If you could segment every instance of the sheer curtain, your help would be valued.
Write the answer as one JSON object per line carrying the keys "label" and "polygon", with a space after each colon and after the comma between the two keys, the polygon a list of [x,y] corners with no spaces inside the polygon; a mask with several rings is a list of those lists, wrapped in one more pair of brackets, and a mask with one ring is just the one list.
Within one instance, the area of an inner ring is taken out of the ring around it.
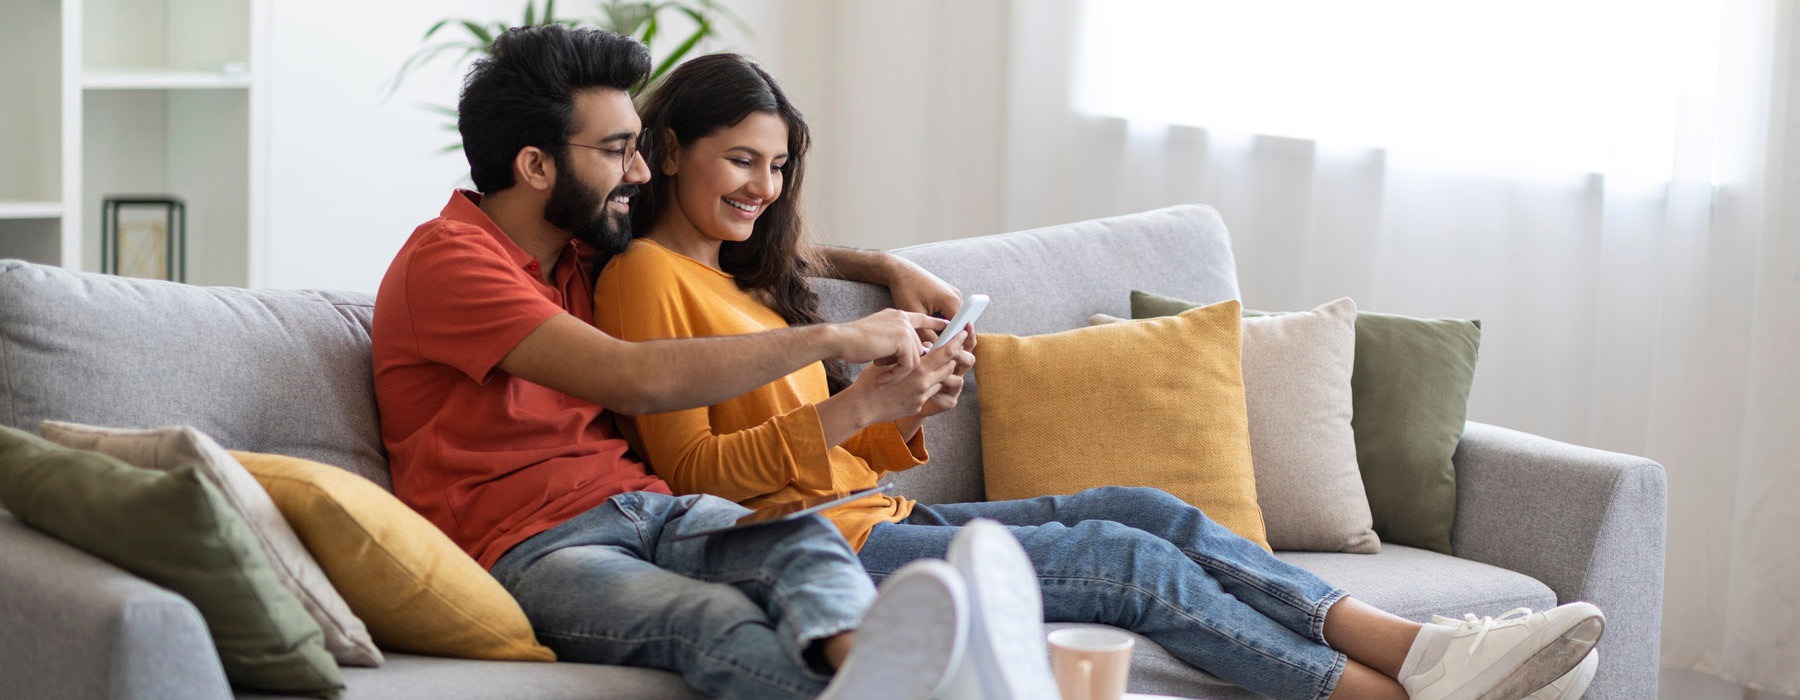
{"label": "sheer curtain", "polygon": [[[1108,65],[1103,46],[1084,45],[1099,24],[1124,20],[1145,44],[1172,45],[1155,27],[1179,26],[1191,51],[1245,27],[1218,26],[1193,2],[1168,2],[1165,14],[1111,1],[1036,0],[1012,4],[1001,218],[1006,231],[1191,201],[1216,205],[1233,231],[1246,306],[1271,309],[1306,308],[1345,294],[1369,310],[1482,319],[1485,332],[1470,418],[1659,460],[1668,470],[1670,492],[1663,662],[1761,690],[1800,696],[1800,549],[1785,543],[1800,521],[1800,232],[1800,109],[1790,109],[1796,17],[1791,3],[1769,0],[1632,4],[1632,13],[1608,2],[1504,3],[1487,21],[1523,14],[1531,21],[1490,28],[1506,45],[1436,39],[1400,59],[1428,65],[1456,51],[1505,52],[1493,73],[1425,71],[1406,88],[1475,101],[1513,65],[1562,60],[1599,99],[1552,85],[1522,93],[1532,104],[1503,121],[1479,125],[1482,114],[1445,112],[1438,118],[1474,128],[1433,133],[1383,127],[1405,92],[1347,91],[1324,103],[1289,102],[1287,79],[1312,71],[1385,70],[1382,63],[1344,66],[1343,54],[1301,55],[1296,63],[1235,53],[1223,72],[1169,58]],[[1218,109],[1186,122],[1175,104],[1106,111],[1094,86],[1126,85],[1198,99],[1267,100],[1326,119],[1282,121],[1277,110]],[[1272,35],[1251,35],[1244,45],[1355,30],[1349,17],[1317,16],[1317,5],[1268,0],[1290,19]],[[1529,32],[1534,25],[1599,27],[1561,54]],[[1446,4],[1372,3],[1348,3],[1360,13]],[[1652,51],[1632,55],[1626,42],[1646,22]],[[1600,111],[1603,135],[1580,131]],[[1599,24],[1562,21],[1591,10]],[[1428,34],[1439,18],[1409,18]]]}

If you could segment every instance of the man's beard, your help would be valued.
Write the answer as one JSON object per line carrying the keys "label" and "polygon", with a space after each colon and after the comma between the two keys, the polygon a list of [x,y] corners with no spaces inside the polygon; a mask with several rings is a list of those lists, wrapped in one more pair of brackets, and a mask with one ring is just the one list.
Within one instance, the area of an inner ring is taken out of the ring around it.
{"label": "man's beard", "polygon": [[576,239],[596,249],[603,258],[622,252],[632,240],[628,215],[611,212],[607,207],[613,197],[635,195],[638,189],[636,185],[622,184],[604,197],[596,195],[594,188],[590,187],[570,170],[563,169],[570,176],[558,178],[546,203],[543,215],[548,222],[570,233]]}

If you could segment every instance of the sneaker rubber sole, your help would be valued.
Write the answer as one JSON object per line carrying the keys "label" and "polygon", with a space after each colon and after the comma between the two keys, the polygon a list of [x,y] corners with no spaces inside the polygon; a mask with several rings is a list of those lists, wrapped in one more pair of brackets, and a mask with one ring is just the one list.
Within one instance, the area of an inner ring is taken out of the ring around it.
{"label": "sneaker rubber sole", "polygon": [[839,671],[821,694],[818,700],[866,700],[870,698],[890,698],[894,700],[929,700],[945,692],[955,671],[962,665],[967,646],[970,606],[961,575],[942,560],[921,560],[907,564],[884,582],[859,627],[855,646]]}
{"label": "sneaker rubber sole", "polygon": [[962,526],[947,552],[947,560],[964,576],[972,603],[970,661],[979,672],[982,699],[989,700],[1040,700],[1059,697],[1049,665],[1043,622],[1043,603],[1036,570],[1016,537],[1007,528],[991,520],[978,519]]}
{"label": "sneaker rubber sole", "polygon": [[1587,603],[1575,603],[1592,609],[1591,614],[1581,617],[1546,644],[1540,647],[1523,662],[1509,668],[1504,664],[1496,664],[1470,681],[1461,689],[1446,696],[1445,700],[1519,700],[1550,684],[1580,664],[1594,648],[1604,631],[1604,619],[1598,609]]}

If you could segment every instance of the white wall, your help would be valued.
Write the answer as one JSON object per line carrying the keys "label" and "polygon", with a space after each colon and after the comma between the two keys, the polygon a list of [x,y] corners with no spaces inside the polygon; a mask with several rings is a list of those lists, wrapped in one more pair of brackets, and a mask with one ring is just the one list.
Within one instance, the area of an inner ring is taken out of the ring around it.
{"label": "white wall", "polygon": [[421,102],[454,106],[460,77],[445,59],[415,72],[391,98],[384,99],[383,86],[420,43],[419,38],[432,23],[444,17],[499,18],[513,16],[523,4],[517,0],[460,0],[381,2],[346,0],[271,3],[268,92],[270,104],[269,148],[270,190],[262,285],[277,288],[337,288],[373,292],[392,257],[415,226],[438,214],[453,188],[466,178],[467,166],[460,153],[438,155],[437,151],[457,138],[439,127],[443,119],[418,107]]}
{"label": "white wall", "polygon": [[[815,150],[809,168],[807,204],[816,241],[882,249],[999,231],[1007,0],[929,0],[905,3],[868,3],[833,0],[729,0],[753,31],[748,39],[733,29],[702,49],[739,51],[757,57],[783,82],[815,131]],[[392,98],[383,100],[382,85],[417,47],[423,31],[441,17],[511,18],[523,7],[521,0],[406,1],[389,3],[316,0],[305,3],[273,2],[270,50],[270,198],[263,285],[276,288],[318,287],[373,291],[392,256],[414,227],[436,214],[467,172],[461,153],[435,154],[454,138],[437,116],[416,107],[421,101],[454,106],[460,75],[446,59],[416,72]],[[562,3],[564,13],[588,4]]]}

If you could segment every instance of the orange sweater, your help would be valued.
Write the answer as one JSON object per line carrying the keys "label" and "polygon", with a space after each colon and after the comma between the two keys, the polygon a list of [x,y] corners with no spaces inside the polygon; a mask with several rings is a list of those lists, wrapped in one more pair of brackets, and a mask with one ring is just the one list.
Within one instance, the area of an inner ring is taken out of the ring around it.
{"label": "orange sweater", "polygon": [[[818,362],[776,381],[711,407],[621,419],[642,456],[677,493],[711,493],[758,509],[817,495],[874,487],[882,472],[908,469],[927,461],[922,429],[910,443],[901,441],[897,426],[888,421],[864,429],[839,446],[827,446],[815,404],[830,396],[824,366]],[[595,287],[595,325],[615,337],[630,341],[743,334],[788,327],[780,315],[737,287],[731,276],[641,238],[605,266]],[[915,505],[911,500],[879,494],[825,512],[854,548],[860,549],[876,523],[905,519]]]}

